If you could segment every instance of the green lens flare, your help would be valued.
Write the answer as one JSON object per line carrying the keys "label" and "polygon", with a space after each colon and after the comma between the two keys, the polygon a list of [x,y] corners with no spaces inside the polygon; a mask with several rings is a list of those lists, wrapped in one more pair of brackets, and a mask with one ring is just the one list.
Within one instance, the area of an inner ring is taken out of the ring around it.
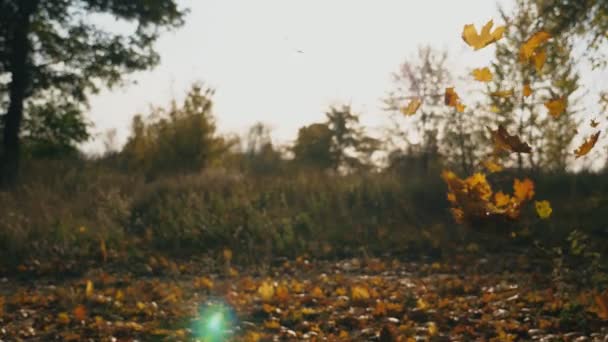
{"label": "green lens flare", "polygon": [[200,318],[195,321],[193,329],[197,340],[207,342],[219,342],[226,341],[231,333],[234,319],[232,312],[227,305],[215,303],[213,304],[208,304],[200,309]]}

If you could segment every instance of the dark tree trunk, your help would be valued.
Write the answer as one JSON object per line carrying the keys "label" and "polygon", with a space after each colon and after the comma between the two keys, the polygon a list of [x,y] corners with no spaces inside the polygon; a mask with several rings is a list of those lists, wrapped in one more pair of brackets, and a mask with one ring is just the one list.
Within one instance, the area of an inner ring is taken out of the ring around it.
{"label": "dark tree trunk", "polygon": [[17,12],[12,27],[10,27],[11,35],[9,42],[10,60],[8,69],[11,74],[11,81],[9,87],[9,107],[4,119],[2,150],[2,154],[0,157],[0,185],[7,186],[14,183],[18,175],[20,154],[20,141],[19,137],[27,89],[30,82],[30,72],[28,63],[30,50],[29,34],[32,15],[35,11],[39,0],[20,0]]}

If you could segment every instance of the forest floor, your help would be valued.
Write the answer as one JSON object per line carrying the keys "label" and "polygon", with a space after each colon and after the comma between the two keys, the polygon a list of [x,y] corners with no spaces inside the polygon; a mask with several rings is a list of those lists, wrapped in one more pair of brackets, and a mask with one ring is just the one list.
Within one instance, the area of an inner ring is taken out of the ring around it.
{"label": "forest floor", "polygon": [[570,303],[560,297],[560,291],[549,276],[550,272],[522,257],[452,259],[448,262],[418,261],[401,261],[394,259],[349,259],[337,261],[317,261],[303,257],[263,268],[243,269],[226,263],[221,267],[211,267],[204,260],[179,262],[160,257],[127,266],[107,265],[70,275],[64,270],[56,270],[61,277],[39,271],[43,265],[22,266],[21,274],[0,278],[0,341],[41,340],[90,341],[227,341],[315,340],[320,341],[511,341],[528,340],[551,341],[608,341],[608,321],[602,319],[605,308],[594,304],[593,292],[580,292],[578,303],[590,302],[589,306]]}

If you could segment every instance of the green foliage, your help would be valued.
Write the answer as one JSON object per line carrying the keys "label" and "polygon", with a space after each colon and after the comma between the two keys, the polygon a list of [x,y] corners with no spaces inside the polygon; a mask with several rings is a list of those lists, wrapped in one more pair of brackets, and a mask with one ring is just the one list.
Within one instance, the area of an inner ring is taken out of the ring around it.
{"label": "green foliage", "polygon": [[[7,111],[0,123],[3,132],[0,160],[0,182],[5,185],[13,183],[17,177],[21,152],[20,137],[24,120],[37,122],[41,106],[54,106],[61,99],[59,111],[44,110],[45,120],[55,123],[62,122],[70,126],[60,130],[55,129],[55,136],[69,134],[60,139],[59,150],[81,140],[86,133],[82,131],[86,126],[80,114],[85,108],[89,94],[98,92],[102,85],[112,86],[117,84],[130,72],[147,69],[159,63],[159,57],[153,46],[163,28],[174,28],[180,26],[185,12],[179,9],[174,0],[101,1],[97,0],[2,0],[0,6],[0,111]],[[119,33],[109,31],[97,23],[99,14],[110,14],[115,20],[129,24],[129,32]],[[65,122],[66,108],[70,119]],[[47,139],[46,135],[34,139]],[[39,133],[35,128],[29,133]],[[60,117],[49,118],[54,114]]]}
{"label": "green foliage", "polygon": [[121,153],[125,160],[129,169],[140,171],[153,178],[163,174],[176,173],[197,172],[216,163],[233,144],[229,141],[216,135],[216,129],[212,112],[212,100],[213,90],[195,84],[187,95],[182,105],[178,106],[174,101],[168,110],[160,108],[153,109],[146,122],[140,115],[133,118],[132,135]]}
{"label": "green foliage", "polygon": [[367,170],[371,169],[373,165],[371,158],[374,152],[378,150],[380,144],[378,140],[366,135],[364,131],[359,125],[359,116],[351,111],[350,106],[343,106],[339,108],[332,107],[326,114],[327,119],[326,123],[316,123],[299,129],[298,137],[292,149],[295,162],[300,166],[324,170],[330,169],[337,172],[349,172]]}

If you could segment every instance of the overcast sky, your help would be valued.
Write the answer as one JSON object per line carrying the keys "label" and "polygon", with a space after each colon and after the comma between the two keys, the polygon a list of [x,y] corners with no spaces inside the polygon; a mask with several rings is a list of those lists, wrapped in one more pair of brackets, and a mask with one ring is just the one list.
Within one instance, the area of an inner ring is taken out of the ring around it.
{"label": "overcast sky", "polygon": [[[259,120],[273,127],[273,135],[279,143],[291,141],[301,126],[324,118],[324,111],[332,104],[350,103],[372,130],[383,122],[380,99],[390,88],[390,76],[406,58],[414,56],[419,46],[429,43],[436,48],[449,50],[451,65],[456,73],[488,65],[493,54],[493,46],[474,53],[460,38],[463,25],[473,23],[479,27],[490,19],[501,25],[496,2],[492,0],[373,0],[182,0],[181,4],[190,9],[185,26],[176,31],[163,35],[156,45],[163,62],[153,70],[132,75],[129,79],[138,83],[102,93],[92,98],[89,118],[95,125],[94,133],[98,134],[112,128],[118,129],[118,142],[122,144],[126,139],[133,114],[147,112],[150,105],[166,106],[172,98],[181,99],[193,82],[202,81],[216,89],[215,112],[220,132],[242,134],[250,126]],[[100,151],[101,145],[99,138],[86,145],[87,151]],[[502,0],[497,3],[510,9],[513,0]]]}

